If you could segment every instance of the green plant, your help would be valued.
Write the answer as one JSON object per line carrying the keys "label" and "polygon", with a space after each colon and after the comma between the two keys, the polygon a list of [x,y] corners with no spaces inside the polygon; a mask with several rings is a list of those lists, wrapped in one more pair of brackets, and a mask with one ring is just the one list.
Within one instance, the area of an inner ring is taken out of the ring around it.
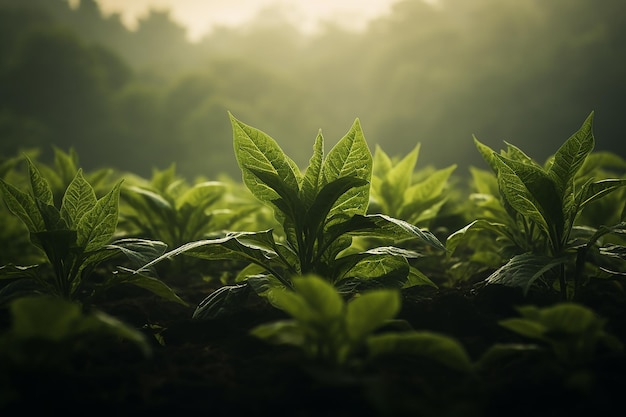
{"label": "green plant", "polygon": [[115,232],[118,218],[118,204],[121,180],[102,198],[97,198],[94,190],[79,169],[65,191],[60,208],[56,207],[51,187],[36,166],[27,158],[31,193],[24,192],[0,179],[0,191],[9,210],[27,226],[31,243],[43,252],[48,260],[45,264],[21,266],[11,264],[0,267],[0,279],[12,281],[2,289],[2,302],[21,294],[36,292],[50,294],[70,300],[87,300],[100,291],[113,286],[127,283],[143,287],[171,300],[185,304],[168,286],[153,278],[120,273],[107,275],[99,282],[90,282],[90,278],[99,264],[120,254],[126,254],[130,260],[142,264],[162,253],[166,249],[161,242],[133,239],[126,239],[110,242]]}
{"label": "green plant", "polygon": [[[14,300],[9,305],[12,322],[10,327],[0,335],[0,355],[3,374],[28,369],[61,369],[72,367],[76,357],[96,357],[118,353],[120,349],[128,350],[128,346],[143,357],[148,357],[153,353],[149,341],[144,334],[102,311],[94,310],[84,312],[79,304],[55,297],[45,296],[29,296]],[[0,404],[11,394],[4,391],[0,397]],[[11,384],[3,385],[10,391]]]}
{"label": "green plant", "polygon": [[429,283],[428,279],[409,265],[407,258],[418,256],[416,252],[391,246],[383,246],[360,251],[350,247],[353,236],[402,239],[417,239],[440,250],[445,250],[443,244],[431,233],[404,221],[380,214],[366,215],[369,198],[372,159],[357,118],[349,131],[325,157],[323,136],[319,132],[314,145],[314,152],[304,174],[270,136],[241,122],[231,115],[235,153],[243,176],[243,181],[255,197],[272,208],[277,221],[282,227],[282,233],[271,229],[265,231],[229,233],[225,237],[190,242],[165,254],[147,265],[148,267],[173,256],[184,254],[209,260],[226,259],[240,260],[251,264],[240,273],[240,278],[246,284],[223,288],[209,297],[197,308],[195,317],[212,317],[229,304],[224,300],[237,294],[245,295],[249,283],[259,295],[272,285],[291,287],[291,277],[300,275],[317,274],[326,278],[345,292],[372,286],[403,286],[412,275],[411,284]]}
{"label": "green plant", "polygon": [[441,363],[454,369],[465,371],[471,370],[471,362],[462,346],[453,339],[437,333],[412,331],[377,331],[383,326],[390,323],[401,307],[401,299],[398,289],[385,289],[371,290],[357,295],[346,303],[334,287],[325,280],[317,276],[293,277],[293,290],[282,288],[274,288],[269,291],[268,299],[277,307],[288,313],[293,318],[260,325],[250,330],[253,335],[274,344],[286,344],[298,347],[310,358],[332,366],[354,365],[360,360],[370,360],[378,356],[401,353],[423,356]]}
{"label": "green plant", "polygon": [[383,213],[395,218],[401,219],[415,225],[428,226],[432,220],[436,218],[447,200],[446,190],[450,176],[456,168],[456,164],[446,168],[437,170],[423,170],[424,172],[415,172],[415,168],[419,155],[420,143],[414,149],[400,160],[396,162],[377,145],[374,154],[371,187],[371,201],[368,211],[372,213],[377,212]]}
{"label": "green plant", "polygon": [[[498,323],[508,329],[525,337],[536,340],[547,346],[555,357],[564,365],[574,367],[586,364],[595,357],[600,347],[619,352],[623,351],[623,344],[614,336],[605,331],[606,320],[598,316],[590,309],[582,305],[565,301],[552,306],[541,308],[534,306],[525,306],[517,308],[521,317],[502,320]],[[491,355],[502,355],[506,350],[519,352],[523,346],[516,346],[498,345],[492,351],[485,354],[485,361]],[[531,344],[523,349],[536,349]]]}
{"label": "green plant", "polygon": [[[137,237],[161,241],[171,248],[176,248],[188,242],[223,235],[224,231],[235,229],[259,209],[259,205],[247,200],[233,197],[231,187],[226,182],[216,181],[200,181],[190,184],[184,179],[176,175],[175,165],[173,163],[167,170],[154,170],[151,180],[146,184],[131,185],[123,188],[121,193],[120,216],[120,228],[128,237]],[[188,282],[195,265],[187,258],[179,257],[173,260],[172,268],[167,272],[167,276],[176,275],[174,280],[180,284]]]}
{"label": "green plant", "polygon": [[[599,235],[595,229],[576,224],[579,215],[589,204],[602,198],[626,185],[626,179],[606,179],[596,180],[588,175],[582,183],[578,175],[594,146],[594,139],[592,129],[593,113],[591,113],[578,131],[571,136],[543,166],[534,161],[515,146],[507,143],[507,149],[497,153],[474,138],[478,150],[496,175],[498,199],[485,195],[480,196],[488,217],[476,220],[447,238],[446,246],[452,254],[461,243],[476,242],[472,238],[485,233],[496,236],[497,245],[512,255],[508,261],[487,278],[486,283],[497,283],[522,287],[526,292],[540,277],[559,288],[562,299],[573,298],[585,263],[585,251],[580,249],[595,244],[601,235],[624,232],[623,217],[618,225],[607,225]],[[612,252],[624,259],[622,247]],[[568,280],[568,268],[572,279]]]}

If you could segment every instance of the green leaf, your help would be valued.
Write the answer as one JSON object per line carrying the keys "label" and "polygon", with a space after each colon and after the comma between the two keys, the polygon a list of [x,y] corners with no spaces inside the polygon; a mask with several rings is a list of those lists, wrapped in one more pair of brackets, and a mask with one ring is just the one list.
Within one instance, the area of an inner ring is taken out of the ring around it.
{"label": "green leaf", "polygon": [[479,152],[483,158],[491,168],[494,173],[498,173],[499,168],[497,162],[496,152],[492,149],[478,140],[474,135],[473,137],[474,143]]}
{"label": "green leaf", "polygon": [[260,200],[270,204],[277,196],[276,191],[258,179],[260,178],[251,172],[252,169],[276,174],[285,187],[297,193],[299,189],[299,179],[301,175],[297,166],[283,151],[274,139],[263,132],[239,121],[229,113],[233,131],[233,139],[236,158],[242,172],[244,183],[253,194]]}
{"label": "green leaf", "polygon": [[329,215],[331,209],[340,198],[350,190],[358,187],[362,187],[367,185],[366,181],[360,178],[347,176],[339,178],[329,183],[325,184],[310,207],[306,214],[305,220],[312,231],[319,231],[322,226]]}
{"label": "green leaf", "polygon": [[445,245],[449,254],[453,254],[457,247],[462,243],[470,241],[472,237],[484,232],[494,233],[497,236],[507,236],[507,228],[506,224],[490,222],[486,220],[478,219],[480,220],[475,220],[447,237]]}
{"label": "green leaf", "polygon": [[324,161],[322,169],[323,183],[327,184],[343,177],[357,177],[368,183],[360,187],[356,187],[345,193],[339,198],[329,213],[329,217],[339,214],[347,216],[355,214],[365,214],[369,203],[369,194],[372,169],[372,157],[364,137],[359,120],[357,118],[349,131],[330,151]]}
{"label": "green leaf", "polygon": [[242,307],[247,298],[250,291],[250,287],[247,281],[239,284],[223,286],[214,291],[202,301],[199,303],[194,312],[192,318],[202,320],[212,320],[235,312]]}
{"label": "green leaf", "polygon": [[224,183],[216,181],[205,181],[194,185],[178,198],[176,200],[176,209],[181,210],[184,206],[197,207],[201,210],[205,210],[208,206],[223,196],[226,190],[226,186]]}
{"label": "green leaf", "polygon": [[[372,183],[377,185],[372,187],[372,192],[374,199],[378,201],[381,205],[385,213],[398,214],[394,210],[402,206],[404,193],[410,186],[413,173],[418,158],[420,147],[419,142],[411,152],[406,155],[403,159],[394,166],[391,165],[391,161],[381,148],[377,145],[374,157],[374,168],[379,174],[374,176]],[[382,165],[380,168],[376,165]]]}
{"label": "green leaf", "polygon": [[253,328],[250,333],[256,337],[262,339],[271,344],[278,345],[285,344],[304,348],[307,341],[305,331],[295,320],[282,320],[271,323],[259,325]]}
{"label": "green leaf", "polygon": [[465,372],[470,372],[473,366],[470,358],[463,346],[456,340],[448,336],[432,332],[424,331],[409,331],[411,332],[391,333],[385,333],[378,335],[371,336],[368,340],[368,344],[369,354],[371,358],[385,355],[395,355],[399,354],[410,355],[415,355],[436,361],[452,369]]}
{"label": "green leaf", "polygon": [[422,242],[441,250],[446,250],[445,246],[429,231],[420,228],[405,221],[381,214],[365,215],[367,216],[355,215],[348,220],[340,224],[335,225],[328,230],[329,235],[338,235],[348,234],[354,236],[365,236],[385,238],[390,238],[396,241],[406,239],[418,239]]}
{"label": "green leaf", "polygon": [[498,169],[498,184],[508,203],[522,216],[530,219],[542,229],[547,237],[552,237],[551,230],[548,223],[550,221],[545,218],[541,208],[536,200],[520,178],[509,165],[498,157],[496,158]]}
{"label": "green leaf", "polygon": [[13,186],[0,179],[0,190],[9,211],[18,217],[27,227],[31,233],[42,231],[46,228],[44,220],[37,206],[33,197],[29,194],[25,193]]}
{"label": "green leaf", "polygon": [[411,202],[411,201],[422,202],[432,200],[440,197],[444,190],[451,175],[457,166],[456,165],[452,165],[444,169],[437,170],[428,176],[428,178],[412,186],[404,191],[404,201]]}
{"label": "green leaf", "polygon": [[275,306],[285,311],[295,319],[304,323],[325,323],[339,318],[344,311],[345,303],[332,284],[319,277],[312,275],[302,277],[297,277],[293,278],[293,282],[295,291],[287,290],[274,290],[270,291],[268,298]]}
{"label": "green leaf", "polygon": [[324,157],[324,139],[320,130],[313,146],[314,152],[309,161],[309,163],[302,180],[302,186],[300,192],[300,196],[306,207],[310,207],[316,197],[321,187],[322,177],[322,168]]}
{"label": "green leaf", "polygon": [[125,273],[120,273],[107,279],[106,285],[114,286],[118,286],[122,284],[128,284],[145,289],[167,300],[186,306],[190,305],[178,296],[169,286],[159,279],[141,274],[137,274],[132,270],[120,267],[120,271]]}
{"label": "green leaf", "polygon": [[388,320],[394,318],[399,311],[401,303],[399,291],[395,290],[376,290],[359,295],[347,304],[346,323],[348,334],[353,341],[360,342],[371,333],[382,325]]}
{"label": "green leaf", "polygon": [[585,183],[577,195],[576,198],[579,212],[590,203],[599,199],[625,186],[626,186],[626,179],[606,179],[601,181]]}
{"label": "green leaf", "polygon": [[31,186],[33,191],[34,198],[42,203],[47,205],[54,206],[53,193],[48,182],[46,180],[41,174],[40,172],[30,159],[27,156],[26,158],[28,165]]}
{"label": "green leaf", "polygon": [[566,257],[556,258],[529,253],[525,253],[513,257],[504,265],[487,278],[486,282],[490,284],[500,284],[510,286],[521,287],[526,294],[533,283],[544,274],[548,271],[558,266],[563,264],[567,261]]}
{"label": "green leaf", "polygon": [[78,224],[77,229],[78,236],[76,244],[87,252],[97,250],[107,244],[114,234],[116,229],[118,218],[120,188],[123,181],[119,181],[111,191],[97,201],[94,207],[83,215]]}
{"label": "green leaf", "polygon": [[580,129],[569,138],[557,151],[554,156],[554,160],[549,170],[549,174],[555,179],[559,194],[563,195],[573,181],[576,174],[583,164],[586,158],[594,148],[593,125],[593,119],[594,113],[592,112],[584,122]]}
{"label": "green leaf", "polygon": [[82,217],[96,205],[97,199],[94,191],[92,187],[85,179],[80,168],[74,178],[67,188],[63,197],[62,204],[60,212],[61,216],[65,221],[70,229],[76,229]]}

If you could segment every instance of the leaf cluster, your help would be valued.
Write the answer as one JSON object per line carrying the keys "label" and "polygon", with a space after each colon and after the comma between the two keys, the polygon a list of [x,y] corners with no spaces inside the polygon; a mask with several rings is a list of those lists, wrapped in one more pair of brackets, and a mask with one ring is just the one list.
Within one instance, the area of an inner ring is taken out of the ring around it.
{"label": "leaf cluster", "polygon": [[353,365],[363,358],[370,360],[379,356],[402,353],[427,357],[453,369],[464,371],[471,371],[471,362],[463,347],[454,339],[437,333],[412,331],[378,331],[383,326],[390,323],[401,307],[401,298],[397,289],[380,289],[367,291],[357,295],[346,303],[342,297],[332,285],[317,275],[293,278],[294,290],[275,288],[269,291],[268,298],[274,305],[288,313],[291,318],[257,326],[251,330],[251,334],[273,344],[286,344],[295,346],[304,351],[307,356],[326,365],[335,366]]}
{"label": "leaf cluster", "polygon": [[[566,265],[570,266],[574,278],[578,278],[585,263],[587,250],[600,241],[600,236],[615,233],[623,233],[624,211],[618,224],[603,226],[602,231],[578,224],[577,220],[586,207],[626,185],[626,180],[617,178],[597,180],[589,175],[589,170],[581,171],[594,146],[592,127],[593,117],[592,112],[578,131],[571,136],[543,166],[539,164],[514,145],[507,143],[507,149],[497,153],[474,137],[477,148],[495,175],[496,183],[483,182],[483,193],[472,196],[483,207],[485,216],[477,219],[447,238],[446,246],[452,254],[459,247],[475,241],[474,237],[486,234],[496,237],[497,245],[505,250],[503,258],[506,262],[487,279],[487,283],[498,283],[522,287],[526,292],[536,280],[551,273],[563,298],[573,297],[577,283],[572,279],[573,284],[568,294],[566,275]],[[478,171],[474,171],[475,179],[485,179]],[[487,245],[486,250],[492,250],[493,246]],[[494,259],[482,255],[482,259]]]}
{"label": "leaf cluster", "polygon": [[162,253],[165,247],[159,242],[129,239],[111,242],[117,228],[119,198],[121,181],[99,199],[91,185],[85,178],[82,169],[78,169],[64,193],[60,207],[55,206],[54,193],[49,183],[34,163],[26,156],[31,192],[26,192],[0,179],[0,191],[9,210],[27,226],[31,243],[45,254],[47,262],[40,265],[19,266],[11,264],[0,267],[0,278],[12,281],[2,289],[2,300],[6,301],[24,291],[50,294],[70,300],[86,300],[100,290],[127,282],[151,289],[172,300],[184,303],[165,285],[152,279],[116,274],[109,275],[97,285],[89,280],[100,263],[122,253],[127,255],[132,260],[144,263],[152,256]]}

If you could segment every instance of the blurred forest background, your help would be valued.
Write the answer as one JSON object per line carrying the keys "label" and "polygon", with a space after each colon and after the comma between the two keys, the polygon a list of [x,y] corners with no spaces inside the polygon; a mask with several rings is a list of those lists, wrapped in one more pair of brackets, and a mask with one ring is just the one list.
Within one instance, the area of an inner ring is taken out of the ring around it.
{"label": "blurred forest background", "polygon": [[388,154],[402,156],[422,142],[419,165],[441,167],[458,164],[457,174],[464,175],[467,165],[485,166],[472,141],[472,135],[498,150],[507,140],[542,162],[579,127],[590,112],[595,111],[596,150],[609,150],[624,156],[623,120],[626,107],[626,3],[622,0],[440,0],[434,5],[417,0],[398,1],[390,14],[373,21],[363,32],[352,32],[330,23],[316,35],[307,35],[281,17],[280,10],[266,10],[244,27],[219,27],[196,42],[189,42],[185,28],[164,11],[154,10],[139,20],[136,30],[126,29],[118,15],[104,16],[94,0],[82,0],[75,9],[62,0],[0,0],[0,156],[6,158],[28,148],[41,148],[43,158],[52,154],[51,144],[64,150],[74,146],[84,168],[113,167],[143,175],[176,161],[178,172],[190,178],[199,175],[211,177],[223,173],[239,178],[227,110],[241,120],[270,134],[301,167],[306,166],[316,134],[321,127],[329,150],[359,116],[371,149],[378,143]]}

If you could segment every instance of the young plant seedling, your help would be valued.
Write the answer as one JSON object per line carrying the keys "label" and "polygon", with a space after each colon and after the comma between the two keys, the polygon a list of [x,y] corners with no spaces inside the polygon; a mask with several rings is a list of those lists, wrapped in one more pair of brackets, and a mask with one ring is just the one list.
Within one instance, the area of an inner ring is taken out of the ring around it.
{"label": "young plant seedling", "polygon": [[[593,113],[591,113],[578,131],[569,138],[546,163],[543,167],[511,144],[499,154],[474,138],[476,146],[497,177],[497,184],[503,210],[490,210],[491,214],[500,215],[499,219],[478,219],[449,237],[445,244],[451,254],[461,242],[483,232],[495,234],[501,246],[516,247],[518,252],[487,278],[486,282],[522,287],[526,293],[534,282],[542,277],[557,287],[563,300],[574,298],[579,279],[586,261],[580,249],[594,244],[600,237],[588,228],[576,223],[579,215],[589,204],[617,190],[626,185],[626,179],[588,179],[582,184],[577,183],[577,175],[595,145],[592,129]],[[605,226],[603,234],[624,232],[625,225],[623,217],[619,224]],[[624,261],[624,246],[612,250]],[[573,279],[568,281],[566,267],[571,268]]]}
{"label": "young plant seedling", "polygon": [[[120,226],[128,236],[150,239],[164,242],[170,248],[175,248],[189,242],[223,235],[224,230],[234,230],[245,218],[258,211],[259,205],[244,201],[238,201],[231,197],[228,184],[218,181],[201,181],[191,184],[176,174],[175,165],[171,165],[168,169],[161,171],[155,170],[149,183],[144,185],[131,185],[123,188],[121,194],[120,217]],[[179,285],[187,284],[195,269],[192,259],[178,256],[165,274]]]}
{"label": "young plant seedling", "polygon": [[356,365],[359,361],[372,359],[378,356],[402,353],[427,357],[455,369],[466,371],[471,370],[471,362],[462,346],[452,338],[431,332],[406,331],[400,332],[376,332],[384,325],[392,321],[400,309],[401,299],[398,289],[381,289],[367,291],[357,295],[346,303],[342,297],[330,283],[317,276],[293,277],[294,291],[284,288],[274,288],[269,291],[268,298],[274,305],[288,313],[292,318],[258,326],[251,330],[251,334],[274,344],[286,344],[298,347],[310,358],[326,365],[338,367]]}
{"label": "young plant seedling", "polygon": [[[570,302],[562,302],[549,307],[524,306],[518,308],[521,317],[502,320],[498,323],[504,327],[527,338],[533,339],[546,346],[558,361],[563,365],[570,368],[574,368],[585,365],[595,358],[598,350],[601,346],[609,351],[619,352],[623,351],[623,345],[619,339],[605,331],[606,320],[598,316],[590,309],[582,305]],[[481,362],[485,364],[495,358],[518,353],[524,350],[537,350],[537,345],[495,345],[481,357]]]}
{"label": "young plant seedling", "polygon": [[48,262],[43,265],[18,266],[11,264],[0,267],[0,278],[12,281],[2,289],[0,301],[5,302],[14,297],[30,293],[41,293],[54,295],[69,300],[86,301],[97,293],[115,285],[132,284],[148,289],[170,300],[185,304],[170,288],[157,279],[129,274],[114,274],[107,276],[99,283],[90,282],[89,278],[100,263],[122,253],[136,263],[142,264],[164,252],[165,246],[161,242],[133,239],[128,239],[110,242],[115,232],[118,218],[118,205],[121,180],[108,193],[98,199],[92,187],[79,169],[65,191],[60,208],[55,206],[52,189],[37,167],[27,158],[28,167],[32,194],[21,190],[0,179],[0,191],[9,210],[27,226],[31,243],[45,253]]}
{"label": "young plant seedling", "polygon": [[310,274],[317,274],[326,278],[344,292],[370,287],[402,287],[412,270],[407,259],[419,255],[415,252],[391,246],[385,246],[351,252],[352,236],[404,239],[418,239],[440,250],[445,250],[443,244],[431,233],[404,221],[380,214],[367,215],[372,167],[372,158],[357,118],[348,133],[324,156],[324,137],[319,133],[315,141],[313,157],[303,174],[293,160],[286,155],[274,139],[259,130],[244,124],[230,114],[236,158],[242,172],[244,183],[256,198],[271,207],[282,230],[231,233],[222,238],[191,242],[169,252],[146,266],[150,267],[160,261],[180,254],[184,254],[209,260],[228,259],[244,261],[251,264],[239,276],[247,284],[223,288],[201,303],[194,316],[198,318],[210,318],[230,304],[227,300],[236,294],[245,294],[248,283],[260,295],[273,285],[292,287],[291,277]]}
{"label": "young plant seedling", "polygon": [[377,146],[374,155],[370,205],[369,212],[380,212],[395,218],[401,219],[415,225],[426,226],[436,217],[447,200],[445,192],[450,177],[456,168],[456,165],[430,172],[421,180],[414,183],[413,179],[416,174],[415,169],[420,149],[419,143],[410,153],[396,163],[385,153],[381,147]]}

